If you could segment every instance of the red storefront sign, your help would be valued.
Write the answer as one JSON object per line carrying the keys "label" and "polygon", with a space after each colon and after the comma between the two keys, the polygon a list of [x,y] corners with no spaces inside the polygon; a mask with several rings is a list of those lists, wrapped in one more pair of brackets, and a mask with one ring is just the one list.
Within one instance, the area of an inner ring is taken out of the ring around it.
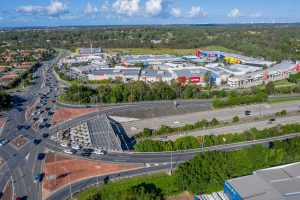
{"label": "red storefront sign", "polygon": [[178,77],[178,82],[182,84],[184,84],[186,81],[186,77],[185,76],[182,76]]}
{"label": "red storefront sign", "polygon": [[268,80],[269,78],[269,72],[267,71],[263,71],[263,80]]}
{"label": "red storefront sign", "polygon": [[201,79],[199,78],[201,77],[190,77],[189,80],[190,82],[195,83],[199,83]]}

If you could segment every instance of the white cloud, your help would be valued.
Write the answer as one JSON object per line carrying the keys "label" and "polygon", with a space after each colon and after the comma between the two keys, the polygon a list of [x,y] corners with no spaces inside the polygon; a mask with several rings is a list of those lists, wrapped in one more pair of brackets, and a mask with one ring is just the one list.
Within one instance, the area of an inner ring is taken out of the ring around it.
{"label": "white cloud", "polygon": [[140,8],[140,0],[117,0],[113,3],[113,7],[114,11],[118,14],[121,14],[131,16],[134,14],[138,13]]}
{"label": "white cloud", "polygon": [[84,11],[85,14],[91,14],[92,15],[98,13],[98,8],[96,7],[91,5],[91,3],[87,3],[86,7]]}
{"label": "white cloud", "polygon": [[24,14],[34,15],[38,14],[54,16],[58,16],[69,12],[67,3],[60,2],[59,0],[51,0],[50,5],[45,7],[41,6],[27,5],[29,6],[21,6],[16,8],[17,11],[20,12]]}
{"label": "white cloud", "polygon": [[181,9],[177,8],[172,8],[170,12],[171,15],[175,17],[181,17],[182,14]]}
{"label": "white cloud", "polygon": [[102,8],[102,10],[106,12],[108,12],[110,8],[110,4],[108,0],[107,0],[103,3]]}
{"label": "white cloud", "polygon": [[258,12],[253,14],[252,13],[251,17],[256,18],[258,18],[262,16],[262,12]]}
{"label": "white cloud", "polygon": [[162,1],[164,0],[149,0],[146,2],[145,9],[146,13],[152,15],[158,15],[162,10]]}
{"label": "white cloud", "polygon": [[59,15],[63,13],[67,13],[68,11],[68,7],[66,3],[61,2],[58,0],[52,0],[50,4],[47,8],[47,13],[50,15]]}
{"label": "white cloud", "polygon": [[46,11],[46,8],[41,6],[36,6],[30,5],[28,6],[20,6],[16,8],[17,11],[25,14],[28,14],[41,13]]}
{"label": "white cloud", "polygon": [[197,6],[192,6],[192,8],[188,11],[187,16],[191,18],[196,17],[202,17],[207,15],[207,12],[202,8],[198,6],[196,7]]}
{"label": "white cloud", "polygon": [[241,11],[240,13],[239,9],[235,9],[231,10],[228,14],[228,16],[233,18],[241,16]]}
{"label": "white cloud", "polygon": [[71,14],[66,14],[68,15],[63,15],[59,17],[61,20],[72,20],[77,19],[77,17]]}

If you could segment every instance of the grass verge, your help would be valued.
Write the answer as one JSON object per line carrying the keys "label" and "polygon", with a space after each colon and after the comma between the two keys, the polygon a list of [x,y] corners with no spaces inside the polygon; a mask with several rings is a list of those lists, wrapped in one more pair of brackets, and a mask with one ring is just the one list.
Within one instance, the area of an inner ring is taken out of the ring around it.
{"label": "grass verge", "polygon": [[190,49],[182,49],[162,48],[105,48],[104,50],[108,52],[119,52],[131,54],[135,55],[142,54],[162,54],[181,55],[193,55],[197,52],[195,51],[200,49],[203,50],[225,51],[231,53],[237,53],[241,54],[242,53],[234,50],[228,49],[224,47],[220,46],[208,46],[206,47],[202,47]]}
{"label": "grass verge", "polygon": [[291,98],[287,98],[279,99],[269,100],[268,102],[272,104],[277,103],[282,103],[287,102],[300,100],[300,97],[293,97]]}
{"label": "grass verge", "polygon": [[92,198],[99,192],[100,192],[102,198],[104,199],[108,198],[113,199],[114,194],[117,200],[118,194],[119,194],[124,192],[130,188],[136,186],[143,184],[150,185],[155,185],[156,188],[162,191],[165,198],[169,196],[174,195],[179,193],[178,189],[174,187],[173,180],[174,176],[170,176],[165,173],[155,173],[157,174],[147,175],[143,175],[131,178],[123,179],[116,182],[111,182],[107,184],[102,184],[99,186],[94,186],[87,189],[81,192],[76,195],[76,199],[81,200],[86,200]]}

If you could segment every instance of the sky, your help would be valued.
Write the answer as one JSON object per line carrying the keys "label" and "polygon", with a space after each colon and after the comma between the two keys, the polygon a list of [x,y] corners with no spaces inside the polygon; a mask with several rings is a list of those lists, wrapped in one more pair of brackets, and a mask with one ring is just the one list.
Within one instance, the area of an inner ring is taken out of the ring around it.
{"label": "sky", "polygon": [[194,24],[219,23],[223,24],[234,23],[289,23],[300,22],[300,14],[297,10],[300,6],[300,0],[0,0],[0,27],[49,26],[99,25],[129,25],[152,24]]}

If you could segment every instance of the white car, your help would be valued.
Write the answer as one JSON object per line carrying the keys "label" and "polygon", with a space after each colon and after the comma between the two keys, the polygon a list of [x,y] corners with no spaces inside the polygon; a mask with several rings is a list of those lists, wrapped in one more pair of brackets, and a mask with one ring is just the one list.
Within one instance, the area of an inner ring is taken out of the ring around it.
{"label": "white car", "polygon": [[69,147],[69,144],[65,143],[61,143],[60,146],[65,147]]}
{"label": "white car", "polygon": [[180,122],[179,121],[175,121],[174,124],[179,124]]}
{"label": "white car", "polygon": [[93,152],[94,154],[101,155],[105,155],[107,152],[104,150],[97,150]]}
{"label": "white car", "polygon": [[138,129],[138,128],[135,127],[131,127],[131,130],[134,131]]}
{"label": "white car", "polygon": [[77,150],[81,149],[82,148],[78,145],[72,145],[71,148]]}
{"label": "white car", "polygon": [[74,154],[76,151],[72,149],[68,149],[63,151],[65,152],[63,153],[70,154]]}
{"label": "white car", "polygon": [[9,142],[8,140],[4,139],[5,140],[0,140],[0,146],[3,146]]}

